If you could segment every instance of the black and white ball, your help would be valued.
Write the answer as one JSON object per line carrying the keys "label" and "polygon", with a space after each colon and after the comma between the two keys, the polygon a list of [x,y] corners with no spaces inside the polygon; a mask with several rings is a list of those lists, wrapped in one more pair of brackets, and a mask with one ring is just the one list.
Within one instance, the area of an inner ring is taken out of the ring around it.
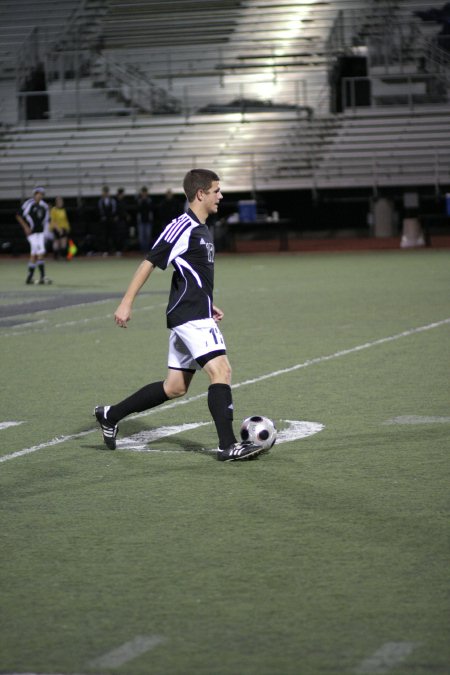
{"label": "black and white ball", "polygon": [[264,450],[268,451],[275,443],[277,435],[277,431],[274,422],[267,417],[255,415],[247,418],[242,423],[240,433],[241,439],[244,441],[249,441],[257,445],[261,446]]}

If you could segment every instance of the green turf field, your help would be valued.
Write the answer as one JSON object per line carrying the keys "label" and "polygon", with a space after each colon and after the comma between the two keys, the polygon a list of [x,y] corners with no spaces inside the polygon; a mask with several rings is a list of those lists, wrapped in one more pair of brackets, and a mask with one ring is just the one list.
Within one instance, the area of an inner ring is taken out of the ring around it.
{"label": "green turf field", "polygon": [[116,328],[111,316],[139,261],[126,259],[77,259],[69,263],[47,263],[54,285],[25,287],[26,260],[0,260],[0,326],[2,397],[0,420],[0,485],[2,512],[0,550],[0,672],[81,675],[350,675],[364,672],[394,675],[436,675],[450,672],[448,621],[448,494],[450,318],[450,252],[425,250],[348,254],[218,256],[215,303],[226,311],[222,326],[233,370],[236,429],[243,417],[257,413],[270,416],[278,424],[280,440],[270,453],[253,462],[219,463],[214,459],[215,433],[206,404],[207,376],[198,373],[187,397],[121,423],[118,450],[105,451],[91,413],[95,404],[115,402],[142,385],[165,376],[167,337],[164,313],[170,273],[155,272],[137,301],[128,330]]}

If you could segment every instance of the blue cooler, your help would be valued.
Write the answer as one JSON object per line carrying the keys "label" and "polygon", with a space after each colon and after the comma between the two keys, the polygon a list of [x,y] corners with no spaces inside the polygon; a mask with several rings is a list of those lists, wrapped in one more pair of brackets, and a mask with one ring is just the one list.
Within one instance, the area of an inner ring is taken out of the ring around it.
{"label": "blue cooler", "polygon": [[242,222],[255,222],[257,213],[256,206],[256,200],[239,200],[238,202],[239,220]]}

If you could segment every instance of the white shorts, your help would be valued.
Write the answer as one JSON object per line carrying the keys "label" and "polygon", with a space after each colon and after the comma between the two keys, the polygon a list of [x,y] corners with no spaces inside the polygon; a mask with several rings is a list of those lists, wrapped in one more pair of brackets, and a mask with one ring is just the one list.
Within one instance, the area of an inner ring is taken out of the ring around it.
{"label": "white shorts", "polygon": [[168,365],[169,368],[185,370],[200,370],[206,362],[219,355],[226,353],[226,346],[222,335],[214,319],[208,318],[185,323],[170,330],[169,344]]}
{"label": "white shorts", "polygon": [[44,233],[42,232],[40,233],[33,233],[27,237],[30,247],[30,251],[31,255],[41,255],[46,254]]}

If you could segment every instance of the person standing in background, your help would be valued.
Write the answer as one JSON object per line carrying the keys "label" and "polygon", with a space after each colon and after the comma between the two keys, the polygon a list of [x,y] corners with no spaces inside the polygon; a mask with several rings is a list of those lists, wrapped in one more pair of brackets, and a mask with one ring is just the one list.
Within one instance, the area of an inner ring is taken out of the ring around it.
{"label": "person standing in background", "polygon": [[154,219],[154,214],[153,203],[148,191],[147,187],[143,186],[141,189],[137,198],[137,224],[139,245],[142,252],[148,252],[150,247],[152,231]]}
{"label": "person standing in background", "polygon": [[104,186],[102,189],[102,193],[98,203],[98,208],[100,223],[99,243],[104,255],[107,255],[115,247],[115,222],[117,207],[115,199],[110,196],[109,186]]}
{"label": "person standing in background", "polygon": [[[45,191],[43,187],[36,187],[33,192],[33,197],[24,202],[21,207],[21,211],[16,214],[16,220],[21,226],[30,245],[30,256],[28,264],[28,273],[26,279],[26,284],[50,284],[53,282],[49,278],[45,276],[45,264],[44,260],[46,251],[45,246],[45,239],[49,231],[49,209],[48,205],[44,200]],[[37,266],[41,278],[37,281],[33,281],[34,273]]]}
{"label": "person standing in background", "polygon": [[153,233],[155,239],[157,238],[165,226],[175,218],[179,216],[184,210],[183,204],[176,198],[175,198],[172,190],[168,189],[163,200],[160,203],[158,209],[158,216],[157,231]]}
{"label": "person standing in background", "polygon": [[55,204],[50,211],[50,230],[53,236],[53,249],[54,259],[57,260],[61,257],[67,257],[68,238],[70,233],[70,226],[62,197],[56,197]]}
{"label": "person standing in background", "polygon": [[118,188],[115,201],[116,205],[115,230],[114,240],[115,244],[115,256],[121,256],[125,248],[128,234],[128,226],[130,219],[126,206],[125,199],[125,188]]}

